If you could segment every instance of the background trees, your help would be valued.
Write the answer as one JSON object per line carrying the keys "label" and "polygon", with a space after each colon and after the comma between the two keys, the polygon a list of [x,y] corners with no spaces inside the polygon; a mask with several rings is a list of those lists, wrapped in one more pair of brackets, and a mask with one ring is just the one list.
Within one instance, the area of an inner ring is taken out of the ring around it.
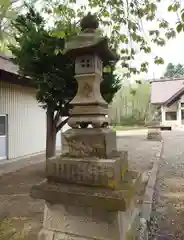
{"label": "background trees", "polygon": [[117,94],[115,96],[111,105],[110,106],[109,117],[110,115],[111,123],[114,125],[144,125],[145,121],[149,120],[151,114],[150,97],[150,89],[151,87],[149,82],[147,81],[138,81],[132,84],[128,81],[124,83],[124,84]]}
{"label": "background trees", "polygon": [[169,63],[167,66],[166,70],[164,74],[164,77],[175,78],[184,76],[184,66],[181,64],[173,65],[175,64]]}
{"label": "background trees", "polygon": [[20,0],[1,0],[0,5],[0,52],[2,52],[8,54],[8,49],[7,44],[8,46],[9,42],[13,40],[12,31],[11,21],[16,18],[17,14],[22,8],[22,4],[20,4]]}

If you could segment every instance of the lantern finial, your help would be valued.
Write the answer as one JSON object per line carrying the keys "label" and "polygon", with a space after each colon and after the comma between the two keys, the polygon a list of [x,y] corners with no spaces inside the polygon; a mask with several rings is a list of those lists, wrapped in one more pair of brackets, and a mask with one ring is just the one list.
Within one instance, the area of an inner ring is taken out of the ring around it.
{"label": "lantern finial", "polygon": [[99,27],[99,23],[97,19],[97,16],[96,15],[92,15],[90,11],[86,16],[84,16],[80,23],[81,28],[82,32],[90,31],[94,31]]}

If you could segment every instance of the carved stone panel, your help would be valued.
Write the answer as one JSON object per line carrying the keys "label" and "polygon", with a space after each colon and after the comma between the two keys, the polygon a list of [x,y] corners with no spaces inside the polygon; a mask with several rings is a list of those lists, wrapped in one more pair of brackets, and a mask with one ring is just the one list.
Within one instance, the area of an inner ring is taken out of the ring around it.
{"label": "carved stone panel", "polygon": [[69,152],[70,156],[75,157],[91,157],[93,156],[102,158],[106,158],[111,157],[112,153],[112,152],[116,151],[116,133],[114,132],[110,129],[92,129],[87,128],[89,129],[71,129],[66,132],[65,133],[65,137],[69,147]]}
{"label": "carved stone panel", "polygon": [[114,183],[118,184],[122,178],[122,165],[123,159],[119,158],[115,160],[105,159],[92,159],[88,160],[67,158],[65,157],[59,157],[61,158],[52,159],[48,160],[47,165],[47,178],[53,179],[57,181],[57,180],[63,182],[88,185],[102,186],[110,188],[113,188],[115,184]]}
{"label": "carved stone panel", "polygon": [[85,83],[82,89],[83,95],[88,98],[89,97],[91,97],[93,93],[93,89],[91,85],[92,84],[86,83]]}

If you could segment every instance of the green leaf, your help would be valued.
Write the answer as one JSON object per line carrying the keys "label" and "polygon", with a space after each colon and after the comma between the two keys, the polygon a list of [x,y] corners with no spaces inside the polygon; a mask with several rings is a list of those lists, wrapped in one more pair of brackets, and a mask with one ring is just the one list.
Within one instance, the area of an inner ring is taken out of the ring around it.
{"label": "green leaf", "polygon": [[135,49],[131,48],[131,55],[135,55],[136,51],[135,53]]}
{"label": "green leaf", "polygon": [[129,64],[124,62],[122,64],[122,68],[129,68]]}
{"label": "green leaf", "polygon": [[177,12],[180,7],[180,3],[178,2],[177,2],[173,5],[172,10],[173,12]]}
{"label": "green leaf", "polygon": [[157,8],[157,5],[153,3],[152,4],[151,2],[150,7],[151,12],[155,12]]}
{"label": "green leaf", "polygon": [[148,66],[148,62],[143,62],[142,64],[141,62],[141,67],[147,67]]}
{"label": "green leaf", "polygon": [[66,36],[65,32],[61,31],[53,31],[52,34],[53,37],[62,38],[63,40]]}
{"label": "green leaf", "polygon": [[163,38],[156,38],[152,39],[153,42],[159,46],[164,46],[166,42],[165,41]]}
{"label": "green leaf", "polygon": [[150,36],[156,35],[158,37],[160,34],[161,33],[157,30],[150,30],[149,33]]}
{"label": "green leaf", "polygon": [[126,49],[121,49],[121,54],[125,54],[126,53]]}
{"label": "green leaf", "polygon": [[181,15],[182,20],[184,23],[184,11]]}
{"label": "green leaf", "polygon": [[179,23],[176,28],[177,32],[180,33],[183,29],[183,24],[181,23]]}
{"label": "green leaf", "polygon": [[147,46],[141,46],[140,50],[142,50],[146,53],[151,53],[151,47]]}
{"label": "green leaf", "polygon": [[155,56],[154,63],[158,65],[164,64],[164,62],[163,58],[157,56],[156,58]]}
{"label": "green leaf", "polygon": [[63,54],[63,50],[61,49],[56,49],[55,52],[56,55],[61,54]]}
{"label": "green leaf", "polygon": [[111,67],[109,66],[107,66],[103,68],[103,72],[106,73],[110,73],[111,71]]}
{"label": "green leaf", "polygon": [[168,30],[165,34],[165,36],[168,38],[166,39],[170,39],[176,37],[176,33],[174,29],[172,28]]}
{"label": "green leaf", "polygon": [[133,73],[134,75],[137,74],[137,69],[132,67],[129,68],[130,73]]}
{"label": "green leaf", "polygon": [[168,7],[168,11],[171,12],[171,11],[176,12],[179,10],[180,6],[181,6],[179,2],[178,1],[176,2],[173,4],[172,4]]}
{"label": "green leaf", "polygon": [[108,11],[106,10],[104,10],[102,14],[103,14],[104,17],[109,17],[110,15]]}
{"label": "green leaf", "polygon": [[168,28],[169,24],[166,20],[162,20],[159,24],[159,28],[165,28],[163,29]]}
{"label": "green leaf", "polygon": [[171,4],[168,8],[168,11],[171,12],[173,8]]}
{"label": "green leaf", "polygon": [[124,34],[120,34],[120,38],[119,36],[121,42],[125,43],[128,39],[126,35]]}

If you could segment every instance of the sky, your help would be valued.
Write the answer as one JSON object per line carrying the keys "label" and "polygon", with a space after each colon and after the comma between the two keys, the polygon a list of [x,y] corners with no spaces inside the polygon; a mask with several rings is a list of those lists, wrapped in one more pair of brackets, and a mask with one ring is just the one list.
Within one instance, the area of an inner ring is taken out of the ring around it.
{"label": "sky", "polygon": [[[152,46],[152,48],[153,54],[158,55],[163,58],[165,62],[164,64],[159,66],[151,63],[151,61],[150,60],[149,72],[145,76],[149,78],[158,78],[162,76],[163,76],[164,71],[168,63],[171,62],[174,64],[178,64],[179,63],[184,64],[184,56],[183,52],[184,48],[184,33],[179,33],[181,34],[177,34],[176,38],[167,41],[166,45],[164,47]],[[159,9],[159,17],[164,19],[168,21],[169,22],[171,27],[175,28],[176,26],[177,17],[176,13],[168,13],[167,8],[169,0],[163,0],[158,9]],[[148,56],[147,56],[148,59],[152,57]]]}
{"label": "sky", "polygon": [[154,52],[156,53],[164,59],[165,63],[165,64],[160,66],[152,64],[150,64],[148,75],[148,78],[154,78],[152,77],[158,78],[163,75],[165,69],[168,63],[171,62],[175,64],[179,63],[184,64],[184,33],[181,33],[174,39],[167,42],[165,47],[156,47],[154,48]]}
{"label": "sky", "polygon": [[[144,61],[148,61],[149,63],[149,68],[148,73],[143,73],[138,76],[134,78],[145,79],[159,78],[164,75],[164,70],[165,70],[168,63],[171,62],[175,64],[179,63],[184,64],[184,55],[183,51],[184,47],[184,33],[179,33],[181,34],[177,34],[176,38],[167,41],[166,45],[163,47],[159,47],[155,45],[151,44],[152,52],[150,55],[146,54],[140,53],[136,56],[136,60],[135,65],[139,66],[140,63]],[[159,2],[158,9],[158,17],[167,20],[170,24],[171,27],[176,27],[177,16],[176,13],[168,13],[167,8],[170,2],[173,2],[173,0],[162,0],[160,4]],[[142,25],[144,25],[144,29],[145,33],[148,29],[156,29],[158,25],[154,22],[146,22]],[[163,58],[165,62],[163,65],[155,65],[153,62],[155,56],[158,56]],[[87,2],[87,0],[76,0],[77,4],[77,7],[79,7]],[[121,68],[118,68],[118,73],[121,74],[122,72]],[[182,1],[184,5],[184,0],[180,0]]]}
{"label": "sky", "polygon": [[[177,64],[179,63],[184,64],[184,53],[183,55],[182,51],[184,48],[184,31],[183,33],[177,34],[175,38],[173,39],[167,40],[166,45],[162,47],[160,47],[152,43],[150,44],[152,51],[150,54],[139,53],[136,57],[136,61],[135,66],[140,66],[141,62],[146,61],[149,63],[148,73],[142,73],[139,75],[134,76],[136,77],[132,77],[133,80],[138,79],[143,79],[148,80],[146,79],[160,78],[164,73],[168,63],[172,62],[173,64]],[[176,28],[176,22],[178,21],[176,13],[169,13],[167,9],[168,9],[169,2],[172,2],[172,0],[162,0],[160,4],[158,6],[158,18],[167,20],[169,23],[170,27]],[[154,22],[144,22],[143,24],[145,34],[147,30],[158,29],[157,25],[159,25],[157,23],[153,21]],[[158,56],[163,58],[164,59],[164,63],[165,64],[159,65],[154,64],[154,60],[155,56]],[[123,71],[119,68],[119,72]],[[184,4],[184,0],[182,0],[183,4]],[[162,32],[160,29],[160,33],[162,34]],[[146,37],[149,39],[149,36]]]}

